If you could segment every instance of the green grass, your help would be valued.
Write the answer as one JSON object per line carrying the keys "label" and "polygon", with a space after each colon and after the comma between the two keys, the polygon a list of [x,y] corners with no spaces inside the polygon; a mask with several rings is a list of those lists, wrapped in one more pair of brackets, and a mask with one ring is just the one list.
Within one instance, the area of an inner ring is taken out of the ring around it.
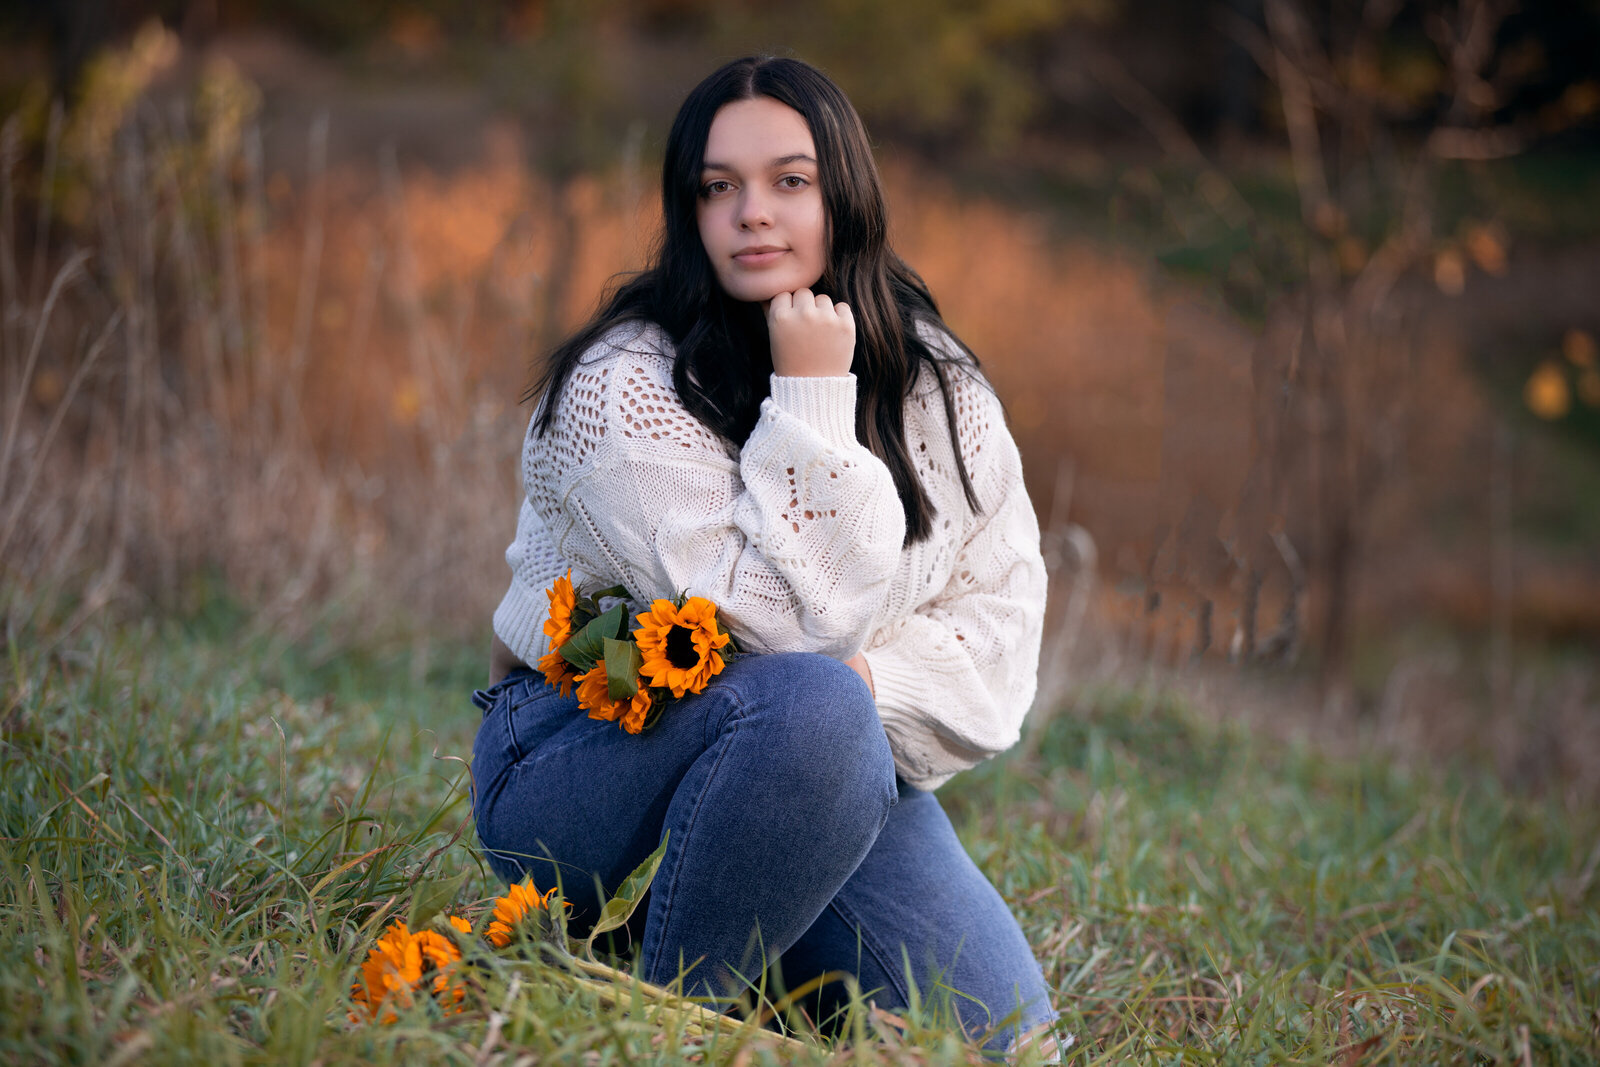
{"label": "green grass", "polygon": [[[237,646],[230,625],[147,625],[85,633],[56,647],[39,635],[11,636],[0,719],[0,1061],[110,1063],[491,1062],[493,1054],[579,1062],[725,1062],[752,1034],[698,1044],[671,1023],[646,1023],[632,993],[611,1004],[544,965],[484,957],[464,1014],[443,1018],[424,1003],[387,1028],[349,1025],[347,992],[366,950],[385,923],[447,895],[470,912],[497,888],[474,853],[463,764],[477,716],[464,697],[480,656],[466,649],[415,681],[403,655],[378,653],[329,660],[300,650]],[[1079,1041],[1074,1062],[1333,1062],[1592,1062],[1600,1053],[1600,926],[1595,875],[1597,820],[1508,795],[1489,779],[1448,778],[1372,758],[1340,761],[1193,717],[1177,701],[1136,691],[1086,693],[1049,723],[1033,754],[1020,751],[960,778],[940,793],[970,850],[1014,906]],[[915,1023],[908,1033],[848,1050],[859,1061],[958,1062],[972,1055],[948,1033]],[[756,1038],[753,1060],[821,1060],[845,1047],[790,1054]]]}
{"label": "green grass", "polygon": [[1505,795],[1491,779],[1449,780],[1371,758],[1344,762],[1197,720],[1169,701],[1111,692],[1050,724],[1036,761],[1015,759],[972,774],[949,800],[964,839],[1008,898],[1039,901],[1019,910],[1072,1026],[1102,1053],[1325,1063],[1354,1048],[1375,1061],[1514,1062],[1528,1040],[1536,1062],[1590,1062],[1600,1050],[1600,924],[1595,914],[1595,822]]}

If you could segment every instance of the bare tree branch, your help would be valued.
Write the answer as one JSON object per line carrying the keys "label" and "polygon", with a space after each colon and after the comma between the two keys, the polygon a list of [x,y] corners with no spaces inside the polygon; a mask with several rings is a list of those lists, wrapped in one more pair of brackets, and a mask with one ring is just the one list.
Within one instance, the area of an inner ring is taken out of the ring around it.
{"label": "bare tree branch", "polygon": [[1279,86],[1295,178],[1300,194],[1303,219],[1315,230],[1319,230],[1319,216],[1324,216],[1331,201],[1322,161],[1321,143],[1315,114],[1311,84],[1297,58],[1302,58],[1307,49],[1298,13],[1284,0],[1266,0],[1265,9],[1273,50],[1273,69]]}

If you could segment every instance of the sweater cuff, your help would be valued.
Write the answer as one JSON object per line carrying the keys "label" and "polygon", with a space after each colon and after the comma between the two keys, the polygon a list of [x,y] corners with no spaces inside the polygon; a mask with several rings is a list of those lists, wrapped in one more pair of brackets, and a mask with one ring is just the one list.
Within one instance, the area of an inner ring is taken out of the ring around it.
{"label": "sweater cuff", "polygon": [[918,690],[926,687],[926,671],[918,668],[916,664],[906,662],[886,649],[861,653],[871,671],[874,698],[881,711],[889,710],[891,715],[902,715],[916,707]]}
{"label": "sweater cuff", "polygon": [[500,640],[527,665],[533,666],[548,649],[548,639],[543,631],[543,625],[548,617],[548,597],[540,590],[531,590],[514,578],[493,615],[493,630]]}
{"label": "sweater cuff", "polygon": [[775,374],[771,376],[771,400],[785,411],[798,417],[814,429],[831,445],[855,445],[856,378],[853,374],[840,377],[783,376]]}

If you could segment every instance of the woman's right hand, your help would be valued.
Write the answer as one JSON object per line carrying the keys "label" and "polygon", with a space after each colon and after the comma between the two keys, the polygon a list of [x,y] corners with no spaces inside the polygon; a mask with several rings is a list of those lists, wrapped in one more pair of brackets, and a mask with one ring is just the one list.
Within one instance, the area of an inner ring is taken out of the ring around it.
{"label": "woman's right hand", "polygon": [[843,377],[850,373],[855,347],[855,325],[849,304],[832,302],[826,295],[813,293],[808,287],[790,293],[779,293],[768,303],[766,315],[774,372],[781,376]]}

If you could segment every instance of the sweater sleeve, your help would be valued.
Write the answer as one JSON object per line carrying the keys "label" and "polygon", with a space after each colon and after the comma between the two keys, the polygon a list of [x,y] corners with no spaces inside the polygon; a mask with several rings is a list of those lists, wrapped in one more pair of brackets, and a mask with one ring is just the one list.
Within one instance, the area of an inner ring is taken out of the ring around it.
{"label": "sweater sleeve", "polygon": [[945,586],[923,605],[878,631],[865,655],[872,673],[878,707],[901,776],[918,788],[931,789],[1015,743],[1036,689],[1046,582],[1037,521],[1024,486],[1019,452],[1005,426],[1003,411],[993,394],[964,374],[953,375],[958,413],[963,413],[961,447],[983,511],[971,518]]}
{"label": "sweater sleeve", "polygon": [[539,445],[539,458],[527,474],[530,500],[553,535],[559,555],[594,578],[621,583],[642,602],[683,591],[711,598],[745,650],[812,651],[845,658],[859,650],[893,577],[905,529],[902,509],[887,467],[855,440],[855,378],[773,377],[757,423],[737,456],[684,408],[671,381],[671,356],[659,335],[647,329],[630,342],[609,341],[582,362],[566,385],[557,417]]}
{"label": "sweater sleeve", "polygon": [[493,616],[493,632],[526,664],[533,664],[548,651],[548,639],[542,630],[550,605],[545,590],[569,568],[556,552],[538,515],[525,497],[520,506],[516,536],[506,550],[505,559],[512,573],[511,582]]}

